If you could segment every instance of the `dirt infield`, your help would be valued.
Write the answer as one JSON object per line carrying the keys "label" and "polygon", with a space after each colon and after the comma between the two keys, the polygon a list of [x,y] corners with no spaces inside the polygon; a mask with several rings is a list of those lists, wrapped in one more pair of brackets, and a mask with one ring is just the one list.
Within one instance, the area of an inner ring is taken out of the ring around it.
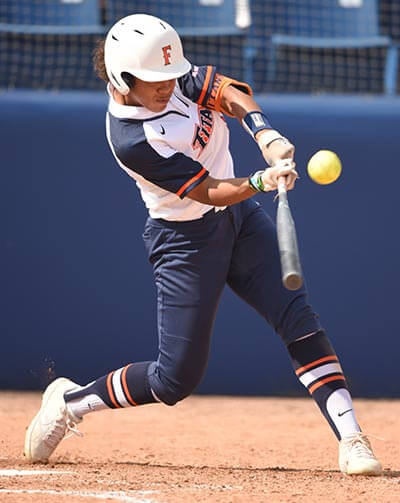
{"label": "dirt infield", "polygon": [[24,430],[40,404],[40,393],[1,392],[0,397],[0,503],[86,503],[100,501],[137,503],[240,502],[297,502],[301,500],[320,503],[367,502],[400,502],[400,401],[378,400],[372,401],[356,400],[356,410],[364,431],[381,439],[372,439],[375,451],[384,466],[384,476],[376,478],[343,476],[338,470],[336,440],[311,399],[220,397],[192,397],[172,408],[158,405],[115,411],[103,411],[87,416],[80,426],[84,438],[73,437],[62,442],[49,464],[28,465],[22,456]]}

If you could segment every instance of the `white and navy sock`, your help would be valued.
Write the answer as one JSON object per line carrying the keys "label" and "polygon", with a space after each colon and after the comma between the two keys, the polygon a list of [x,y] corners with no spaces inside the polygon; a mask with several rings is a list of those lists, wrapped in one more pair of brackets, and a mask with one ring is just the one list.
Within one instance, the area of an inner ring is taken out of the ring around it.
{"label": "white and navy sock", "polygon": [[139,362],[141,363],[130,364],[111,372],[100,378],[77,390],[65,393],[64,398],[67,404],[68,409],[74,414],[80,417],[90,412],[109,408],[113,409],[140,405],[157,402],[150,388],[147,373],[148,368],[151,362]]}
{"label": "white and navy sock", "polygon": [[338,358],[327,337],[323,330],[306,337],[299,339],[288,345],[288,349],[296,374],[301,382],[308,390],[330,425],[336,436],[339,440],[349,434],[360,431],[354,412],[352,401]]}

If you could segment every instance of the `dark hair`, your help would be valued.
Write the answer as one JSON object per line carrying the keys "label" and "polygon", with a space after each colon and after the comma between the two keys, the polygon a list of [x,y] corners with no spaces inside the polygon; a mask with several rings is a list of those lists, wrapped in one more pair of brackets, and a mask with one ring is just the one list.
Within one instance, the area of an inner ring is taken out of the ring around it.
{"label": "dark hair", "polygon": [[94,69],[98,77],[108,83],[109,81],[105,65],[104,56],[104,51],[105,39],[97,39],[95,48],[93,52],[93,63]]}

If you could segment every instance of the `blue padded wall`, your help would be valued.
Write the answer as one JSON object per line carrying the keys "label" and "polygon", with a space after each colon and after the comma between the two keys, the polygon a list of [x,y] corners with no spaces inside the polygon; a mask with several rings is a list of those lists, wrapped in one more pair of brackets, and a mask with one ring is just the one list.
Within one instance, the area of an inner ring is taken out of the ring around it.
{"label": "blue padded wall", "polygon": [[[0,142],[2,154],[1,213],[2,238],[0,247],[2,270],[0,387],[12,389],[41,389],[52,375],[66,375],[83,384],[130,361],[155,358],[157,349],[154,288],[141,237],[146,212],[133,181],[115,164],[104,139],[105,96],[101,93],[54,93],[21,91],[0,94]],[[398,361],[400,351],[399,269],[400,243],[397,196],[400,179],[397,157],[400,120],[400,101],[380,98],[270,96],[258,98],[275,127],[291,138],[297,147],[296,157],[301,177],[290,199],[298,231],[299,243],[311,299],[340,356],[352,390],[356,396],[400,396]],[[198,390],[203,393],[256,394],[305,394],[293,374],[284,346],[259,316],[226,289],[218,314],[208,372]],[[305,175],[306,160],[316,151],[323,148],[335,150],[343,160],[343,176],[331,186],[317,186]],[[230,121],[237,176],[244,176],[264,165],[255,144],[237,122]],[[276,207],[271,194],[256,197],[274,216]]]}

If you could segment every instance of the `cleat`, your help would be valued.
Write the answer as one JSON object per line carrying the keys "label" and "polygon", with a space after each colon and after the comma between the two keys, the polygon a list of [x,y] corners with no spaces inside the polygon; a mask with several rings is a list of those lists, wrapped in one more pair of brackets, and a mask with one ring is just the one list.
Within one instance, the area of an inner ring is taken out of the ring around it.
{"label": "cleat", "polygon": [[64,437],[67,431],[80,435],[82,434],[75,429],[75,425],[83,420],[68,411],[64,398],[64,393],[80,386],[66,378],[58,378],[47,387],[43,395],[41,407],[39,411],[31,422],[26,432],[25,438],[24,455],[29,462],[47,462],[50,456]]}
{"label": "cleat", "polygon": [[358,432],[347,436],[342,439],[339,444],[339,467],[342,472],[349,475],[368,475],[377,476],[382,474],[382,465],[376,458],[372,450],[372,448],[367,436],[360,432]]}

